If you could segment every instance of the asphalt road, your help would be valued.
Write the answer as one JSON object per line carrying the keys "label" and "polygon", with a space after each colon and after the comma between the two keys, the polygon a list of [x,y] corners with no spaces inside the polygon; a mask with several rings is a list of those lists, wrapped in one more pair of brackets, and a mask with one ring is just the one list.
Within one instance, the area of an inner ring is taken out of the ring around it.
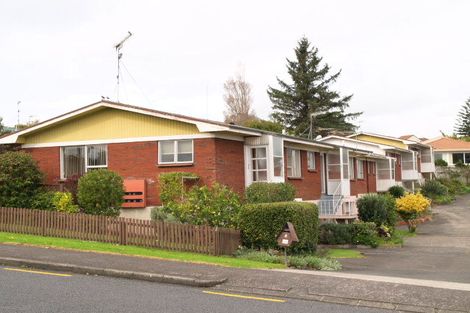
{"label": "asphalt road", "polygon": [[388,276],[466,283],[470,283],[470,195],[458,196],[456,202],[449,205],[438,206],[432,209],[435,214],[433,221],[418,226],[417,236],[405,239],[405,244],[403,248],[368,249],[363,251],[366,258],[362,259],[350,259],[342,261],[344,272]]}
{"label": "asphalt road", "polygon": [[[390,311],[362,308],[300,300],[272,298],[250,299],[248,295],[227,294],[223,293],[218,294],[214,291],[180,286],[113,278],[48,272],[38,273],[18,271],[23,269],[0,267],[0,312],[46,312],[50,313],[57,312],[127,312],[189,312],[193,313],[204,312],[255,312],[260,313],[267,312],[271,313],[280,312],[330,312],[334,313],[359,312],[390,312]],[[64,274],[64,276],[54,276],[58,274]]]}

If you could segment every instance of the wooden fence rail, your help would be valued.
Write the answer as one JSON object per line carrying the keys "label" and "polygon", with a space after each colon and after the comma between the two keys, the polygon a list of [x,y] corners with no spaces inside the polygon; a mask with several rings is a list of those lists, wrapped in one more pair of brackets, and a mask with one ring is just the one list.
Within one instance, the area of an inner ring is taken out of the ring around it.
{"label": "wooden fence rail", "polygon": [[111,217],[82,214],[70,214],[51,211],[37,210],[18,208],[0,208],[0,231],[27,234],[65,238],[131,245],[210,254],[217,255],[226,255],[234,253],[240,244],[240,232],[236,230],[214,227],[172,223],[116,217]]}

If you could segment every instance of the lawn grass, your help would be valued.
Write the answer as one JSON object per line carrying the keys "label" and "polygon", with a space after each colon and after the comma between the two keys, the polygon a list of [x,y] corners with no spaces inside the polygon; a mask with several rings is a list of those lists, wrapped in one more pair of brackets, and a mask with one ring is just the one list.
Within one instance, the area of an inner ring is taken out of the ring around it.
{"label": "lawn grass", "polygon": [[403,246],[404,242],[404,238],[412,237],[416,236],[416,233],[410,233],[408,230],[404,229],[396,229],[393,234],[391,238],[388,238],[380,237],[379,242],[379,246],[386,247],[399,247]]}
{"label": "lawn grass", "polygon": [[39,236],[4,232],[0,232],[0,243],[10,243],[31,245],[44,247],[48,247],[105,253],[157,258],[162,259],[225,266],[229,267],[267,269],[280,268],[285,268],[284,264],[276,264],[237,258],[229,256],[214,256],[196,253],[173,251],[153,248],[149,248],[133,246],[127,246],[115,244],[90,241]]}
{"label": "lawn grass", "polygon": [[358,250],[348,249],[328,249],[326,255],[328,257],[337,259],[344,258],[363,258],[364,256]]}

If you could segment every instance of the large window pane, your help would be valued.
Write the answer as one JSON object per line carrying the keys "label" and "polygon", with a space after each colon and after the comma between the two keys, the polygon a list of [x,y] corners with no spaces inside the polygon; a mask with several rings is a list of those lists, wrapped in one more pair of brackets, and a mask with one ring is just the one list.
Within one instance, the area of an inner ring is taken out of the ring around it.
{"label": "large window pane", "polygon": [[177,160],[179,162],[189,162],[193,161],[192,144],[192,140],[184,140],[180,141],[177,141],[177,147],[178,151]]}
{"label": "large window pane", "polygon": [[463,153],[453,153],[452,157],[453,161],[453,164],[456,164],[460,162],[461,163],[465,162],[464,161]]}
{"label": "large window pane", "polygon": [[315,170],[316,168],[315,152],[310,152],[312,151],[308,152],[308,169],[311,170]]}
{"label": "large window pane", "polygon": [[78,177],[82,176],[85,172],[85,153],[84,146],[77,146],[73,147],[64,147],[62,151],[63,151],[63,178],[70,178],[75,176]]}
{"label": "large window pane", "polygon": [[278,177],[282,177],[283,175],[283,158],[281,157],[275,157],[273,158],[274,166],[274,176]]}
{"label": "large window pane", "polygon": [[107,152],[106,145],[95,145],[91,146],[87,146],[87,155],[88,161],[87,165],[90,167],[106,167],[107,165]]}
{"label": "large window pane", "polygon": [[287,149],[287,171],[288,177],[301,177],[301,165],[300,154],[300,150]]}

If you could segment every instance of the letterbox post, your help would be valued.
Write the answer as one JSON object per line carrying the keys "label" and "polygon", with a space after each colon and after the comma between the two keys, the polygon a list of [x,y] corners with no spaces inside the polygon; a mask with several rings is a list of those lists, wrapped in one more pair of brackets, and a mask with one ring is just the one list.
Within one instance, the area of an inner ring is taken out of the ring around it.
{"label": "letterbox post", "polygon": [[282,232],[280,234],[277,239],[278,244],[280,247],[284,247],[285,261],[286,266],[288,265],[287,250],[287,248],[291,246],[293,242],[297,242],[299,241],[295,231],[295,229],[292,223],[288,222],[287,222],[284,227]]}

